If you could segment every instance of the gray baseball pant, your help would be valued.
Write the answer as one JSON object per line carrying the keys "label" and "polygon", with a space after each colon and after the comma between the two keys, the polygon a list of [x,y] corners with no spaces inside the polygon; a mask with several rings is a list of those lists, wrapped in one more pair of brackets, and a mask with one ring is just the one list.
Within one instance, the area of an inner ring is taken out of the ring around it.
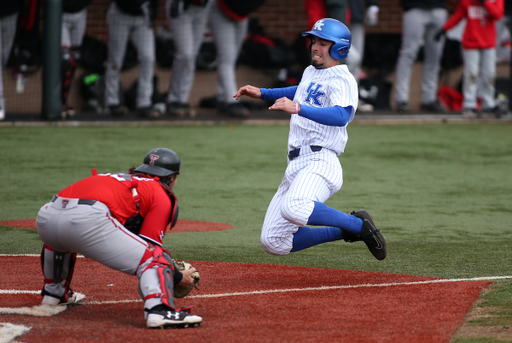
{"label": "gray baseball pant", "polygon": [[77,47],[82,45],[83,36],[86,28],[87,13],[87,9],[84,9],[78,12],[74,13],[63,13],[62,18],[61,47]]}
{"label": "gray baseball pant", "polygon": [[[36,222],[38,235],[45,244],[57,251],[66,252],[65,258],[69,261],[69,255],[73,252],[77,252],[106,266],[130,275],[136,275],[139,280],[139,293],[144,301],[145,307],[149,309],[163,303],[159,297],[145,299],[148,294],[162,293],[160,282],[156,266],[146,269],[152,260],[147,253],[148,243],[136,235],[128,231],[121,223],[111,216],[110,211],[104,203],[97,202],[93,205],[78,205],[78,199],[65,198],[68,203],[63,203],[64,199],[59,197],[53,202],[48,203],[41,208],[38,214]],[[55,295],[62,296],[65,290],[63,284],[45,284],[45,290]],[[51,275],[52,269],[52,259],[46,259],[44,265],[45,275]],[[171,296],[169,303],[174,307],[174,300]]]}
{"label": "gray baseball pant", "polygon": [[10,54],[14,39],[16,31],[16,27],[18,15],[17,13],[0,19],[0,40],[1,52],[0,59],[1,57],[0,66],[0,110],[5,110],[5,102],[3,90],[3,83],[2,79],[3,75],[3,69],[6,65]]}
{"label": "gray baseball pant", "polygon": [[106,88],[105,93],[107,106],[120,105],[119,92],[119,79],[127,44],[130,38],[137,50],[139,62],[140,62],[139,69],[136,105],[137,109],[153,105],[151,99],[153,92],[153,82],[155,55],[155,47],[154,34],[153,30],[146,21],[144,16],[134,16],[126,14],[120,11],[114,3],[111,3],[107,17],[107,21],[109,29],[109,55],[107,63],[105,76]]}
{"label": "gray baseball pant", "polygon": [[[495,86],[494,86],[496,74],[496,49],[485,49],[479,50],[473,49],[469,50],[463,49],[464,64],[463,81],[463,93],[464,99],[463,104],[463,108],[476,108],[477,102],[477,91],[482,98],[482,108],[487,109],[492,109],[495,105]],[[478,82],[480,76],[481,82]]]}
{"label": "gray baseball pant", "polygon": [[395,97],[396,102],[409,103],[410,85],[412,67],[415,62],[420,47],[424,42],[424,55],[422,79],[422,88],[421,103],[431,103],[437,100],[438,77],[440,64],[444,43],[444,37],[437,41],[434,38],[437,32],[443,27],[448,15],[447,10],[442,8],[430,9],[425,9],[415,8],[404,12],[403,17],[402,43],[397,64],[395,87],[396,92]]}
{"label": "gray baseball pant", "polygon": [[248,20],[239,21],[235,21],[227,17],[218,6],[215,0],[211,9],[211,26],[216,47],[218,64],[217,71],[218,83],[217,100],[222,103],[234,103],[233,95],[238,91],[235,72],[236,63],[240,50],[248,28]]}
{"label": "gray baseball pant", "polygon": [[211,2],[203,7],[191,5],[182,13],[177,17],[169,18],[169,9],[172,2],[177,0],[167,0],[166,4],[168,19],[173,35],[174,44],[176,51],[172,68],[168,96],[166,101],[171,102],[188,103],[194,79],[196,66],[196,59],[204,37]]}
{"label": "gray baseball pant", "polygon": [[363,59],[364,54],[365,32],[363,23],[354,23],[350,25],[350,29],[352,38],[351,47],[348,55],[346,60],[347,66],[352,75],[355,77],[356,81],[360,81],[358,75],[360,71]]}

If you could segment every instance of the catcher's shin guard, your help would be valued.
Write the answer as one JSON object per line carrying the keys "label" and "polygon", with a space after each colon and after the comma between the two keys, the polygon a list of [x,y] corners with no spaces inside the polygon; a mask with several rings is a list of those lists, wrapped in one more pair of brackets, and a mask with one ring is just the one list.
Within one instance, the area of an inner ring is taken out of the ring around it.
{"label": "catcher's shin guard", "polygon": [[41,254],[41,265],[44,277],[44,282],[45,284],[41,293],[42,296],[50,296],[59,299],[61,303],[66,303],[69,299],[69,295],[72,294],[70,287],[76,261],[76,253],[54,251],[51,247],[44,245]]}
{"label": "catcher's shin guard", "polygon": [[[174,275],[176,270],[169,252],[159,246],[153,246],[151,249],[153,254],[149,263],[142,272],[142,275],[152,269],[156,269],[160,289],[159,293],[145,294],[141,291],[143,297],[145,301],[155,298],[159,298],[163,304],[174,310],[175,310],[173,289],[174,287]],[[141,278],[141,284],[140,288],[142,289],[142,285],[144,274]]]}

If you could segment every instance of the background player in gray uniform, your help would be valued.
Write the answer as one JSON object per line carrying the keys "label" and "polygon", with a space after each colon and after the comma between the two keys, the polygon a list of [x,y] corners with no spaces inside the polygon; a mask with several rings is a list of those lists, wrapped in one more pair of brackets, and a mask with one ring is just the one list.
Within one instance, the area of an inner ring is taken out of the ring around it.
{"label": "background player in gray uniform", "polygon": [[437,101],[438,77],[439,73],[440,61],[442,55],[444,43],[444,38],[436,41],[435,36],[442,28],[448,16],[446,5],[446,0],[401,0],[404,12],[403,17],[402,42],[396,70],[395,95],[396,110],[400,112],[406,112],[410,111],[409,103],[411,72],[421,45],[424,43],[424,55],[422,81],[421,110],[432,112],[444,112],[443,108]]}
{"label": "background player in gray uniform", "polygon": [[174,56],[174,60],[171,73],[169,89],[167,100],[167,107],[166,111],[168,115],[183,117],[187,116],[194,117],[194,113],[190,107],[189,102],[190,92],[193,84],[197,57],[200,48],[204,37],[211,0],[166,0],[166,7],[167,16],[173,36],[173,39],[176,52]]}
{"label": "background player in gray uniform", "polygon": [[[378,17],[379,9],[377,5],[377,0],[348,0],[351,16],[350,17],[350,23],[349,27],[352,35],[352,43],[351,52],[347,60],[347,64],[349,69],[356,79],[356,81],[359,81],[359,74],[364,57],[365,35],[365,25],[371,27],[376,25],[378,21]],[[350,55],[354,54],[352,53],[354,48],[358,53],[357,59],[351,60]]]}
{"label": "background player in gray uniform", "polygon": [[214,40],[217,51],[217,102],[219,111],[231,116],[242,117],[247,117],[251,113],[241,104],[234,101],[231,95],[236,92],[237,86],[235,73],[236,63],[243,41],[247,32],[248,24],[248,15],[253,12],[263,4],[265,0],[238,1],[240,0],[214,0],[212,5],[210,21]]}
{"label": "background player in gray uniform", "polygon": [[[283,179],[268,208],[263,225],[261,236],[262,245],[267,252],[276,255],[283,255],[308,248],[315,245],[342,239],[349,242],[364,241],[374,256],[381,261],[387,254],[386,241],[375,226],[371,215],[365,209],[347,214],[327,206],[323,203],[341,188],[343,182],[342,169],[338,156],[343,153],[347,140],[347,124],[353,120],[357,108],[358,100],[357,84],[346,65],[340,65],[340,61],[347,56],[351,43],[351,35],[349,30],[342,22],[329,18],[317,21],[312,30],[302,34],[311,39],[310,47],[312,60],[312,65],[306,68],[299,85],[280,89],[265,89],[248,85],[240,88],[233,98],[238,100],[242,95],[265,100],[276,100],[269,110],[282,110],[291,114],[290,129],[288,141],[288,165]],[[324,226],[319,228],[312,228],[305,225]]]}
{"label": "background player in gray uniform", "polygon": [[123,115],[128,111],[120,105],[119,92],[119,78],[129,38],[135,46],[140,64],[136,100],[137,114],[142,117],[153,118],[159,117],[159,112],[152,107],[153,84],[155,53],[155,44],[153,28],[153,21],[156,15],[158,0],[115,0],[110,6],[107,16],[107,21],[109,29],[109,44],[108,48],[109,54],[105,73],[106,91],[106,105],[109,109],[111,114],[115,116]]}
{"label": "background player in gray uniform", "polygon": [[12,47],[16,32],[17,19],[21,3],[17,0],[12,0],[8,1],[4,1],[0,7],[0,49],[1,47],[0,56],[0,121],[5,119],[5,102],[3,88],[3,82],[2,77],[3,73],[3,69],[7,64]]}
{"label": "background player in gray uniform", "polygon": [[81,51],[80,51],[86,26],[87,16],[87,11],[86,7],[92,3],[92,0],[63,0],[62,28],[61,33],[61,51],[62,55],[61,74],[61,87],[62,115],[64,119],[74,115],[75,112],[73,108],[67,104],[69,93],[73,79],[74,73],[79,63]]}

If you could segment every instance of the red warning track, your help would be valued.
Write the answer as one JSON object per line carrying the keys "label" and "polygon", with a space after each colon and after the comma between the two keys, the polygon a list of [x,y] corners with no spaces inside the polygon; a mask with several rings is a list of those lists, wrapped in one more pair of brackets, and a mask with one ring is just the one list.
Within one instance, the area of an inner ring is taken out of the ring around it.
{"label": "red warning track", "polygon": [[[92,260],[80,258],[77,262],[72,288],[87,296],[82,305],[71,307],[56,316],[48,317],[36,317],[25,315],[0,315],[0,322],[29,326],[32,330],[16,340],[35,343],[56,341],[77,342],[104,341],[113,342],[184,342],[323,342],[449,342],[482,290],[490,282],[478,281],[437,282],[407,285],[402,283],[436,280],[435,278],[345,270],[273,265],[191,261],[201,274],[200,290],[194,290],[189,297],[177,300],[177,306],[195,305],[193,313],[203,317],[202,327],[188,329],[150,330],[145,327],[142,302],[137,294],[137,278],[107,268]],[[0,260],[0,290],[41,290],[42,278],[38,257],[24,256],[2,256]],[[36,294],[20,295],[0,293],[0,307],[24,307],[38,305],[42,298]],[[315,290],[322,286],[346,287],[347,288]],[[132,302],[114,303],[122,300],[133,300]]]}
{"label": "red warning track", "polygon": [[[227,224],[203,221],[187,220],[179,219],[176,224],[176,225],[172,230],[167,232],[173,233],[188,232],[211,231],[217,231],[229,229],[233,229],[233,227]],[[1,225],[19,228],[36,229],[36,219],[22,219],[18,220],[0,221],[0,225]]]}

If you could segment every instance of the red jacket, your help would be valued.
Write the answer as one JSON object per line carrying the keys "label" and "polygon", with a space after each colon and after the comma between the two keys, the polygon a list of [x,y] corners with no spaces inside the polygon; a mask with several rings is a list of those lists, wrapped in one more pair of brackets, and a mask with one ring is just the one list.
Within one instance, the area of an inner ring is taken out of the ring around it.
{"label": "red jacket", "polygon": [[[127,219],[136,214],[136,206],[133,199],[131,188],[131,182],[128,182],[117,174],[101,174],[86,178],[60,191],[57,195],[61,197],[95,200],[102,202],[109,208],[112,216],[124,225]],[[151,178],[137,177],[131,177],[139,180],[136,190],[141,199],[139,205],[140,209],[139,213],[144,219],[140,232],[140,236],[147,238],[156,243],[162,246],[162,241],[169,223],[173,224],[171,216],[175,213],[176,201],[172,203],[167,193],[159,182]]]}
{"label": "red jacket", "polygon": [[467,22],[461,43],[464,49],[484,49],[495,48],[496,40],[496,27],[495,22],[503,16],[504,12],[504,0],[485,0],[482,5],[481,0],[461,0],[453,15],[447,20],[444,26],[445,32],[457,25],[462,19],[466,18]]}

